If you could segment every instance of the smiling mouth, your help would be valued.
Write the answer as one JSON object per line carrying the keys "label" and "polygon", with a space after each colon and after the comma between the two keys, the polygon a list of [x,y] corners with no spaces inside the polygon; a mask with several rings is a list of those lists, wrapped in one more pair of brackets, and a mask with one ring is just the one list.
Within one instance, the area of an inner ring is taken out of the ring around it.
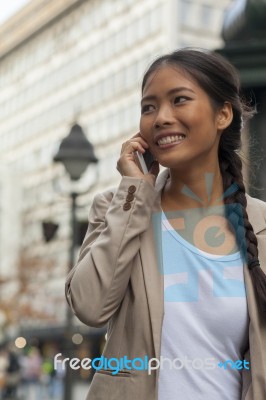
{"label": "smiling mouth", "polygon": [[169,144],[177,144],[182,142],[186,137],[185,135],[181,134],[177,135],[171,135],[160,138],[156,143],[158,147],[163,146]]}

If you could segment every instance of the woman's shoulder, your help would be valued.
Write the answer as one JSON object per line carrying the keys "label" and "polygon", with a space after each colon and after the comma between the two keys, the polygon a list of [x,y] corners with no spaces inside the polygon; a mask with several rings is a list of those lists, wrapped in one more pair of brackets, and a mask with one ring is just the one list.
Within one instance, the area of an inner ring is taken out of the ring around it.
{"label": "woman's shoulder", "polygon": [[94,209],[94,212],[96,212],[96,210],[103,210],[103,212],[106,212],[114,196],[114,194],[117,189],[116,187],[112,187],[99,192],[94,195],[92,199],[91,208],[91,213]]}
{"label": "woman's shoulder", "polygon": [[256,206],[260,208],[265,214],[266,212],[266,202],[260,199],[253,197],[248,194],[246,194],[247,201],[248,205],[252,206]]}
{"label": "woman's shoulder", "polygon": [[132,189],[133,185],[136,190],[135,182],[131,183],[133,178],[125,177],[123,177],[120,182],[116,186],[112,186],[96,193],[93,198],[93,202],[92,206],[98,208],[98,207],[102,207],[106,208],[111,203],[115,196],[118,197],[118,202],[119,200],[121,201],[124,196],[125,191],[131,186]]}
{"label": "woman's shoulder", "polygon": [[95,194],[94,198],[96,201],[100,201],[102,199],[109,200],[111,201],[117,189],[117,186],[115,186],[110,188],[102,190]]}
{"label": "woman's shoulder", "polygon": [[265,229],[266,227],[266,203],[262,200],[258,199],[247,194],[246,193],[247,203],[247,212],[250,220],[253,225],[255,224],[255,231],[259,232],[260,231]]}

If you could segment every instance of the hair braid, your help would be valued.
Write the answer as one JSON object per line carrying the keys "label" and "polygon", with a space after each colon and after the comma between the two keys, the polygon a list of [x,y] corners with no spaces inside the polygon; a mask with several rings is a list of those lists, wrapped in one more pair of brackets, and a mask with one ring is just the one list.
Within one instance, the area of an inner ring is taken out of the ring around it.
{"label": "hair braid", "polygon": [[236,239],[239,249],[249,269],[254,286],[257,292],[260,304],[264,311],[266,312],[266,276],[260,266],[258,258],[258,242],[252,226],[249,220],[246,208],[247,206],[247,202],[245,188],[243,181],[242,170],[242,162],[240,156],[235,152],[230,153],[220,149],[219,159],[220,157],[220,167],[223,179],[224,193],[226,192],[231,185],[234,185],[236,191],[224,199],[224,203],[231,206],[226,207],[226,216],[229,222],[232,224],[235,231]]}

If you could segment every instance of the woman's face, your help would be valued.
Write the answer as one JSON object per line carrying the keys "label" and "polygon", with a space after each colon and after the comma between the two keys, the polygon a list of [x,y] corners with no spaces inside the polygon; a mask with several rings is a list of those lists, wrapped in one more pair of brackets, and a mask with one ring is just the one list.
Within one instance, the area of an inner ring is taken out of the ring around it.
{"label": "woman's face", "polygon": [[221,131],[230,123],[224,124],[227,117],[232,107],[227,102],[221,110],[215,111],[206,92],[188,75],[175,67],[169,66],[162,66],[150,75],[144,88],[141,104],[140,132],[142,137],[148,142],[149,149],[160,164],[168,168],[185,170],[192,167],[211,167],[212,164],[217,166],[218,154],[218,148]]}

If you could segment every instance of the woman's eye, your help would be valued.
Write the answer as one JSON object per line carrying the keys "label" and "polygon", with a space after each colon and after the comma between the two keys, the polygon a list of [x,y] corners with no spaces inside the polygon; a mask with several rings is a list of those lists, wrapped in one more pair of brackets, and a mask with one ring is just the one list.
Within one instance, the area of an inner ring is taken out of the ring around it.
{"label": "woman's eye", "polygon": [[177,96],[176,98],[175,96],[174,102],[175,104],[180,103],[182,103],[186,101],[187,99],[188,101],[188,98],[183,96]]}
{"label": "woman's eye", "polygon": [[141,108],[141,112],[142,114],[146,112],[150,112],[154,110],[154,106],[152,105],[146,104],[148,105],[143,105]]}

